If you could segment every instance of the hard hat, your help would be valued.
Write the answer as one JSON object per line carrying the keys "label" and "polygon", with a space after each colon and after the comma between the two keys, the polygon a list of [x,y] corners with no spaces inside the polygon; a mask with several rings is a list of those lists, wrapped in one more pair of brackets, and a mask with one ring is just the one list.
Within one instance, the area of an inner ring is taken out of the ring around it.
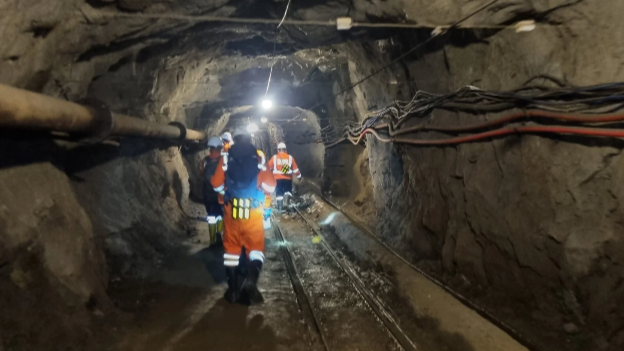
{"label": "hard hat", "polygon": [[216,136],[212,136],[209,140],[208,142],[208,146],[211,147],[216,148],[223,147],[222,139],[220,137]]}
{"label": "hard hat", "polygon": [[286,147],[285,143],[281,142],[279,144],[278,142],[277,149],[286,149]]}
{"label": "hard hat", "polygon": [[220,137],[224,140],[230,142],[232,141],[232,135],[228,132],[224,132],[222,136]]}
{"label": "hard hat", "polygon": [[246,135],[250,136],[250,134],[247,130],[245,126],[240,125],[236,127],[233,134],[233,137],[241,136],[242,135]]}

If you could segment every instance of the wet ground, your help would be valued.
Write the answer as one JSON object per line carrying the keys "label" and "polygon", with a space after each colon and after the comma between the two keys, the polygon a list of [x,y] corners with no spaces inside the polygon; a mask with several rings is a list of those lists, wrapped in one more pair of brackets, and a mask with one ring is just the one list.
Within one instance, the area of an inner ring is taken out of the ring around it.
{"label": "wet ground", "polygon": [[273,229],[266,232],[267,258],[259,284],[266,301],[260,306],[229,305],[222,297],[226,287],[220,246],[207,247],[207,224],[194,221],[198,236],[190,240],[185,249],[168,257],[159,275],[143,281],[126,281],[112,285],[111,292],[118,307],[132,317],[127,326],[120,326],[117,341],[107,349],[120,351],[165,350],[327,350],[526,350],[523,346],[418,273],[318,198],[306,195],[300,204],[302,217],[296,213],[277,217]]}
{"label": "wet ground", "polygon": [[200,230],[200,243],[188,245],[188,253],[181,253],[170,257],[160,277],[154,277],[152,282],[123,283],[121,287],[117,287],[114,296],[122,309],[135,314],[133,326],[111,350],[153,351],[158,350],[309,350],[311,342],[310,336],[303,319],[284,264],[275,241],[267,240],[266,265],[259,284],[266,301],[263,305],[251,307],[226,303],[222,297],[226,287],[222,262],[223,252],[221,247],[206,248],[207,234]]}

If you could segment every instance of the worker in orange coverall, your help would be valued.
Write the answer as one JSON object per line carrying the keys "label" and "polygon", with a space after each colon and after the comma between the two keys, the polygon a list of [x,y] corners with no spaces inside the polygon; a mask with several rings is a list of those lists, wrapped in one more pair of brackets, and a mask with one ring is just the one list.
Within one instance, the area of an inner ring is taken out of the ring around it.
{"label": "worker in orange coverall", "polygon": [[[251,136],[244,128],[237,128],[233,137],[234,142],[228,153],[227,160],[223,157],[212,179],[212,184],[215,191],[224,193],[224,232],[223,243],[225,252],[224,261],[228,283],[228,289],[223,297],[230,303],[240,302],[252,305],[262,303],[264,300],[256,285],[264,262],[264,237],[263,218],[265,198],[265,192],[270,193],[274,191],[276,183],[272,173],[267,170],[262,159],[258,157],[257,150],[251,141]],[[245,271],[239,265],[240,257],[244,246],[248,261],[246,277],[241,281],[240,271]]]}
{"label": "worker in orange coverall", "polygon": [[229,150],[233,144],[232,136],[230,132],[224,132],[221,137],[221,138],[223,142],[223,152],[228,154]]}
{"label": "worker in orange coverall", "polygon": [[292,183],[293,175],[296,175],[300,180],[302,176],[300,171],[294,158],[290,155],[287,152],[285,143],[281,142],[277,145],[278,153],[271,158],[268,163],[268,167],[272,172],[277,182],[276,191],[276,197],[278,209],[278,213],[282,213],[282,206],[288,207],[288,201],[292,195]]}
{"label": "worker in orange coverall", "polygon": [[221,138],[217,136],[213,136],[208,140],[209,154],[204,159],[201,164],[201,174],[204,179],[202,192],[207,214],[207,220],[209,227],[210,239],[210,243],[213,244],[217,242],[217,235],[222,234],[223,228],[222,215],[223,217],[223,195],[214,191],[211,182],[212,177],[219,165],[222,152],[223,144]]}
{"label": "worker in orange coverall", "polygon": [[[264,229],[270,229],[272,226],[270,216],[272,211],[271,204],[271,192],[266,191],[264,190],[265,195],[264,212]],[[263,151],[262,151],[258,149],[257,153],[258,151],[259,162],[262,162],[263,166],[266,162],[266,157]],[[263,167],[263,170],[266,170],[266,167]]]}

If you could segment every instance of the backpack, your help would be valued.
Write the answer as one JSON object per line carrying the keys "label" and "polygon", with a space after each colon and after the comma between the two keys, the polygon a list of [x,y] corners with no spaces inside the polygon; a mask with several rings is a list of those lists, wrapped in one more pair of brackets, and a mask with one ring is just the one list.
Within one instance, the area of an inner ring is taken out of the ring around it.
{"label": "backpack", "polygon": [[254,200],[252,206],[254,208],[261,206],[265,199],[265,195],[258,187],[257,181],[260,170],[258,166],[257,150],[252,144],[238,143],[233,145],[228,154],[228,159],[227,170],[225,176],[225,182],[226,190],[224,199],[227,203],[231,199],[238,198]]}

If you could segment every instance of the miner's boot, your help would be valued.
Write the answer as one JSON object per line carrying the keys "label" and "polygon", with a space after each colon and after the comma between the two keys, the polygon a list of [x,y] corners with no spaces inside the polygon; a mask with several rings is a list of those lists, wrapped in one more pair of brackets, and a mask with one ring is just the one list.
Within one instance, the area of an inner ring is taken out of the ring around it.
{"label": "miner's boot", "polygon": [[272,225],[271,224],[271,218],[270,218],[272,210],[271,208],[266,208],[265,210],[264,208],[263,219],[263,228],[266,230],[271,229]]}
{"label": "miner's boot", "polygon": [[223,237],[223,229],[224,231],[223,224],[223,220],[221,216],[218,216],[217,218],[216,231],[216,242],[221,245]]}
{"label": "miner's boot", "polygon": [[241,251],[241,254],[239,258],[239,263],[237,267],[236,268],[236,273],[238,277],[238,291],[241,291],[242,284],[243,284],[247,276],[248,267],[249,263],[246,252],[246,248],[244,246]]}
{"label": "miner's boot", "polygon": [[257,284],[261,270],[262,270],[263,262],[259,260],[252,260],[249,266],[247,277],[243,285],[241,295],[241,302],[251,305],[257,305],[263,303],[264,299],[257,287]]}
{"label": "miner's boot", "polygon": [[240,290],[238,280],[237,267],[226,267],[226,273],[228,285],[228,288],[224,295],[225,300],[231,303],[235,303],[239,300],[240,296]]}
{"label": "miner's boot", "polygon": [[288,192],[287,194],[285,194],[283,202],[284,211],[288,213],[290,213],[290,206],[289,208],[290,202],[290,197],[291,197]]}
{"label": "miner's boot", "polygon": [[265,218],[263,220],[263,228],[264,230],[268,230],[272,228],[272,226],[270,216],[265,216]]}
{"label": "miner's boot", "polygon": [[207,219],[208,224],[209,228],[210,243],[211,245],[215,243],[216,242],[217,224],[217,218],[213,216],[208,216]]}
{"label": "miner's boot", "polygon": [[283,205],[283,199],[278,199],[277,202],[277,210],[278,214],[281,214],[282,213]]}

